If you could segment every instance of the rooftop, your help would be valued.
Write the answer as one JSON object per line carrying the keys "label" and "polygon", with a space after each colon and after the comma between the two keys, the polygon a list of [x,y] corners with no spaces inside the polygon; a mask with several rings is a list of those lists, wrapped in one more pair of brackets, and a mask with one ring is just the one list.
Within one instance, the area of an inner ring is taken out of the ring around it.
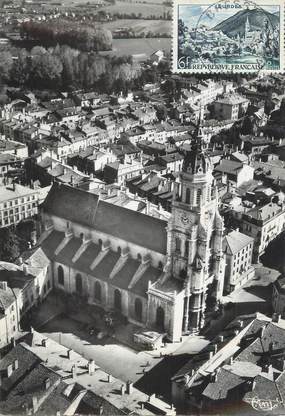
{"label": "rooftop", "polygon": [[78,223],[104,233],[160,253],[165,254],[166,250],[166,222],[132,210],[109,203],[103,200],[99,200],[98,195],[64,185],[54,184],[43,205],[44,210],[48,213],[72,222]]}
{"label": "rooftop", "polygon": [[254,239],[236,230],[234,230],[224,237],[225,242],[231,253],[232,254],[234,254],[238,252],[248,245],[252,243],[253,243]]}
{"label": "rooftop", "polygon": [[15,188],[13,188],[13,185],[9,186],[0,186],[0,203],[8,201],[8,200],[21,197],[26,196],[37,193],[37,191],[33,189],[28,188],[18,184],[15,184]]}

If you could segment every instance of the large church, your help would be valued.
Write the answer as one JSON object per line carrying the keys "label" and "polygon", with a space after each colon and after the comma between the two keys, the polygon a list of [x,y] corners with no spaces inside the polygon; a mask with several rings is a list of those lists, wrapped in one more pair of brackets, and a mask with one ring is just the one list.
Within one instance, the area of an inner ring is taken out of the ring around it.
{"label": "large church", "polygon": [[100,199],[98,195],[60,184],[54,184],[43,206],[42,213],[43,232],[41,238],[41,246],[51,262],[54,286],[68,293],[76,293],[84,298],[88,303],[98,305],[104,309],[118,311],[130,321],[147,328],[165,332],[171,341],[179,341],[182,334],[196,333],[204,326],[205,314],[210,302],[215,303],[221,298],[223,291],[225,264],[222,248],[223,232],[223,221],[218,211],[218,202],[216,189],[213,185],[212,168],[197,131],[195,140],[190,151],[185,156],[183,167],[175,184],[171,218],[168,222],[117,206]]}

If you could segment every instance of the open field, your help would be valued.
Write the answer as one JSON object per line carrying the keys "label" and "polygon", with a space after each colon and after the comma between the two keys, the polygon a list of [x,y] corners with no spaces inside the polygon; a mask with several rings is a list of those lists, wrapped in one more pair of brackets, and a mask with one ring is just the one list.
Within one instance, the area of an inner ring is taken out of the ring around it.
{"label": "open field", "polygon": [[150,31],[153,33],[168,33],[171,37],[171,21],[163,20],[155,20],[133,19],[118,19],[120,20],[111,21],[103,24],[102,27],[109,30],[113,32],[117,29],[122,28],[130,28],[137,34],[147,33]]}
{"label": "open field", "polygon": [[121,14],[125,13],[129,15],[133,13],[142,17],[147,17],[154,16],[158,18],[166,15],[169,11],[171,14],[171,7],[165,6],[161,4],[143,3],[132,3],[121,1],[116,1],[116,4],[112,5],[104,6],[99,10],[104,10],[108,13],[113,14],[117,13]]}
{"label": "open field", "polygon": [[142,58],[148,57],[154,52],[159,49],[169,52],[171,48],[171,39],[167,38],[142,38],[138,39],[113,39],[112,43],[113,45],[113,50],[109,52],[100,52],[100,54],[105,55],[121,56],[126,55],[143,55]]}

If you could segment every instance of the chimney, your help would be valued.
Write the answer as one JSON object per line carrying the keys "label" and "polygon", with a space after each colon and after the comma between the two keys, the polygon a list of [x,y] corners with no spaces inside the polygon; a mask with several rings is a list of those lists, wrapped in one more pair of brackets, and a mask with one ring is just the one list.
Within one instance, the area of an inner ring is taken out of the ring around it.
{"label": "chimney", "polygon": [[44,385],[46,391],[47,390],[49,389],[51,385],[51,381],[50,378],[46,378],[44,381]]}
{"label": "chimney", "polygon": [[17,370],[19,367],[19,362],[17,358],[14,362],[14,370]]}
{"label": "chimney", "polygon": [[36,396],[32,396],[32,407],[33,413],[37,413],[36,412],[38,408],[38,400]]}
{"label": "chimney", "polygon": [[211,382],[216,382],[217,380],[218,374],[220,371],[220,370],[218,367],[216,370],[211,373]]}
{"label": "chimney", "polygon": [[94,360],[90,360],[88,363],[88,373],[89,375],[93,375],[95,371],[95,362]]}
{"label": "chimney", "polygon": [[72,359],[73,350],[72,349],[68,349],[67,352],[67,357],[68,359]]}
{"label": "chimney", "polygon": [[132,394],[133,390],[133,383],[131,381],[127,381],[126,386],[126,393],[128,394]]}
{"label": "chimney", "polygon": [[122,397],[125,393],[125,386],[126,385],[122,384],[120,390]]}
{"label": "chimney", "polygon": [[7,291],[8,288],[7,281],[0,281],[0,289],[5,290],[3,291]]}
{"label": "chimney", "polygon": [[272,317],[272,322],[279,323],[281,319],[281,315],[276,313],[274,313]]}
{"label": "chimney", "polygon": [[272,373],[272,368],[273,370],[272,364],[269,364],[264,367],[264,372],[268,374]]}
{"label": "chimney", "polygon": [[12,375],[13,371],[13,365],[11,364],[10,363],[7,367],[7,376],[8,378]]}
{"label": "chimney", "polygon": [[48,346],[47,345],[47,339],[42,339],[41,345],[44,347]]}
{"label": "chimney", "polygon": [[77,374],[77,366],[75,363],[72,367],[72,378],[75,378]]}
{"label": "chimney", "polygon": [[112,381],[112,376],[113,375],[109,374],[108,373],[107,378],[108,383],[111,383]]}
{"label": "chimney", "polygon": [[243,320],[238,320],[237,323],[237,327],[239,328],[243,328]]}
{"label": "chimney", "polygon": [[256,381],[253,379],[250,383],[250,391],[254,391],[254,390],[256,386]]}

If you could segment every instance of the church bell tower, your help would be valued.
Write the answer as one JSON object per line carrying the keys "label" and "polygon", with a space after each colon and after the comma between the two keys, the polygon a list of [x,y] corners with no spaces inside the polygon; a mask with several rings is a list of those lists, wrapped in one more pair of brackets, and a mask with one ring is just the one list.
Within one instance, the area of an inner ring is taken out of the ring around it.
{"label": "church bell tower", "polygon": [[183,333],[196,333],[203,327],[207,296],[211,296],[217,301],[222,295],[225,263],[222,249],[223,227],[223,221],[218,211],[218,201],[216,189],[213,185],[212,166],[209,158],[203,148],[202,137],[199,124],[195,131],[191,148],[185,155],[183,166],[178,180],[175,184],[175,189],[172,207],[172,216],[168,226],[167,254],[168,260],[168,272],[173,279],[177,279],[183,282],[185,294],[184,303]]}

